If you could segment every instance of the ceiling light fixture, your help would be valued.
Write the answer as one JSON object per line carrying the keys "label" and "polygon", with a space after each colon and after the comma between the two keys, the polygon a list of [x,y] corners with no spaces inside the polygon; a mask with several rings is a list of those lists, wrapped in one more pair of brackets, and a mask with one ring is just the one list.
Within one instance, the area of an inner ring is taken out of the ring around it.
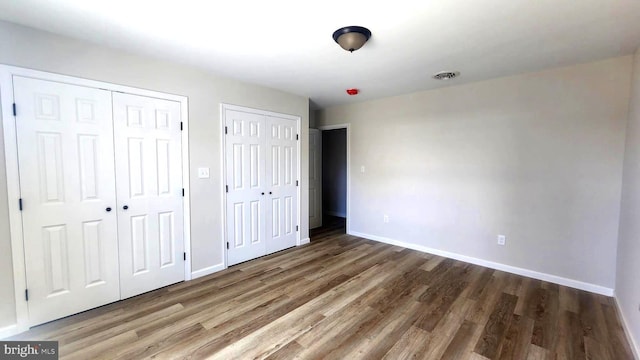
{"label": "ceiling light fixture", "polygon": [[348,51],[352,52],[361,48],[368,40],[371,36],[371,31],[366,28],[359,26],[347,26],[337,30],[333,33],[333,37],[334,41],[340,45],[344,49]]}

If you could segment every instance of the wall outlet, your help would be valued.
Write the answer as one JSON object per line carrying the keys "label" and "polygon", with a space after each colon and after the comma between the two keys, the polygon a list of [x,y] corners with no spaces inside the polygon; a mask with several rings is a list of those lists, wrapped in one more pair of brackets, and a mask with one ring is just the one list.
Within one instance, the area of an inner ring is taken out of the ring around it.
{"label": "wall outlet", "polygon": [[389,223],[389,217],[388,215],[384,215],[383,220],[384,223]]}
{"label": "wall outlet", "polygon": [[503,246],[506,244],[506,236],[504,235],[498,235],[497,238],[497,244]]}
{"label": "wall outlet", "polygon": [[210,169],[206,167],[200,167],[202,168],[198,168],[198,178],[204,179],[210,177]]}

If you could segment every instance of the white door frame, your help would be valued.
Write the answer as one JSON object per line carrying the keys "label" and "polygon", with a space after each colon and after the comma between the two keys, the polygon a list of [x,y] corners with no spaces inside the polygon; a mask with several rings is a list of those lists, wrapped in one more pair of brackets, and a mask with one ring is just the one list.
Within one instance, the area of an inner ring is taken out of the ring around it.
{"label": "white door frame", "polygon": [[223,269],[228,268],[226,241],[227,241],[226,213],[227,197],[226,188],[226,148],[225,125],[225,114],[226,110],[231,110],[267,116],[284,118],[296,121],[296,133],[298,137],[297,146],[297,173],[296,175],[298,183],[297,190],[297,222],[298,230],[296,236],[296,246],[302,245],[300,236],[301,230],[301,187],[302,183],[301,178],[301,145],[302,139],[300,139],[301,133],[301,117],[299,116],[275,112],[225,103],[221,103],[220,111],[221,157],[220,180],[221,186],[220,190],[223,195],[223,200],[221,206],[221,237],[223,241],[221,241],[223,257]]}
{"label": "white door frame", "polygon": [[350,129],[350,123],[345,123],[343,124],[328,125],[322,126],[318,126],[317,129],[322,131],[329,130],[342,129],[346,129],[346,162],[347,172],[346,179],[347,183],[346,196],[346,233],[350,235],[350,227],[351,215],[350,211],[351,207],[350,205],[351,189],[351,148],[351,143],[350,138],[351,134]]}
{"label": "white door frame", "polygon": [[21,194],[20,189],[16,127],[13,112],[13,76],[20,76],[112,91],[176,101],[181,104],[181,119],[183,123],[182,140],[182,177],[185,194],[183,201],[184,221],[184,237],[185,251],[188,255],[184,265],[185,271],[185,281],[191,278],[190,204],[188,133],[188,97],[109,83],[0,64],[0,102],[3,131],[7,181],[8,207],[9,212],[16,312],[16,324],[0,329],[0,338],[29,330],[28,304],[25,298],[26,278],[25,259],[22,226],[22,216],[18,206],[18,200]]}

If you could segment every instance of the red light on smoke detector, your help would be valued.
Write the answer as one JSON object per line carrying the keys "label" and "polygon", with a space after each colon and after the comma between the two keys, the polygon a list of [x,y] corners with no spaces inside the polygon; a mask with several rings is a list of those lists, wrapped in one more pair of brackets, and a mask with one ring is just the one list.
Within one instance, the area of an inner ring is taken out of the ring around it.
{"label": "red light on smoke detector", "polygon": [[346,90],[347,94],[351,95],[352,96],[357,95],[359,92],[359,90],[354,88],[350,89],[348,89]]}

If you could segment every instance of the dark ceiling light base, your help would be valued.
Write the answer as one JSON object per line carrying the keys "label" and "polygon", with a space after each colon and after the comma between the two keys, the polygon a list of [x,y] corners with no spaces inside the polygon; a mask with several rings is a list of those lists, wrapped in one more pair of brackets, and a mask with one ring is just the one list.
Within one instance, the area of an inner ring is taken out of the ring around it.
{"label": "dark ceiling light base", "polygon": [[347,26],[337,30],[333,33],[333,37],[334,41],[340,45],[344,49],[351,52],[357,50],[363,46],[368,40],[371,36],[371,31],[366,28],[359,26]]}

